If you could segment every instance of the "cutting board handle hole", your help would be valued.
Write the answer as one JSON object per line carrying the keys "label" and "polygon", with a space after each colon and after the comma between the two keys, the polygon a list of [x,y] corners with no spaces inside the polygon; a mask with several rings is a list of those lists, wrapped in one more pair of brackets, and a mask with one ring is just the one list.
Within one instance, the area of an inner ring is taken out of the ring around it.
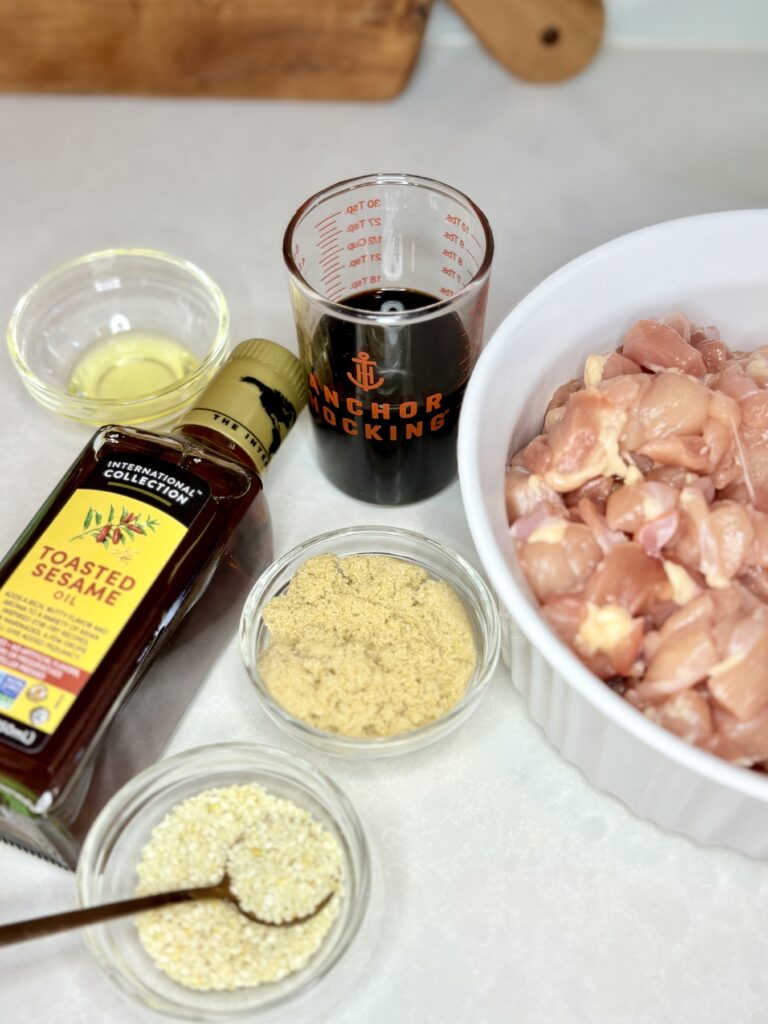
{"label": "cutting board handle hole", "polygon": [[560,41],[561,35],[560,29],[555,26],[550,25],[543,29],[540,34],[540,40],[542,44],[547,47],[551,47],[555,45]]}

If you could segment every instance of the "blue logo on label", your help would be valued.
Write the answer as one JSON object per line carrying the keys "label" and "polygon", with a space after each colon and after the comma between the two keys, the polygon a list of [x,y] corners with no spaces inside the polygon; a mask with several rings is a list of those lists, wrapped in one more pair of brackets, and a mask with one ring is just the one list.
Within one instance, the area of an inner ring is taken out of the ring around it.
{"label": "blue logo on label", "polygon": [[26,684],[23,679],[4,673],[0,677],[0,706],[9,707],[15,700],[24,688]]}

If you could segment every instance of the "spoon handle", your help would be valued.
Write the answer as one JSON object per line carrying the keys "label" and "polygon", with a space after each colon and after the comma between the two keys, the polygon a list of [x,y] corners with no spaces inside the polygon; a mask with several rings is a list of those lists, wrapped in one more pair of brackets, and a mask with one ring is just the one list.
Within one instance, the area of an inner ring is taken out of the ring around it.
{"label": "spoon handle", "polygon": [[202,898],[210,892],[211,897],[215,895],[217,887],[213,885],[207,889],[190,889],[149,895],[60,913],[16,922],[0,926],[0,946],[7,945],[72,929],[95,924],[173,903]]}

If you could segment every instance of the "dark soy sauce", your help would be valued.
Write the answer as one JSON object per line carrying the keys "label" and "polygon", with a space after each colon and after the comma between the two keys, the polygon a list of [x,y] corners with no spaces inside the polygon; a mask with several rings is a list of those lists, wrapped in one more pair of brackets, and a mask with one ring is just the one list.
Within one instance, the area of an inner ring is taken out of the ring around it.
{"label": "dark soy sauce", "polygon": [[[448,312],[414,324],[359,324],[324,315],[310,336],[301,331],[302,356],[310,372],[309,407],[318,429],[315,433],[321,467],[331,481],[350,496],[379,504],[396,505],[422,500],[444,488],[456,475],[456,433],[460,406],[474,359],[471,343],[459,315]],[[433,296],[410,289],[386,288],[359,293],[342,300],[342,304],[354,309],[387,313],[423,309],[440,301]]]}

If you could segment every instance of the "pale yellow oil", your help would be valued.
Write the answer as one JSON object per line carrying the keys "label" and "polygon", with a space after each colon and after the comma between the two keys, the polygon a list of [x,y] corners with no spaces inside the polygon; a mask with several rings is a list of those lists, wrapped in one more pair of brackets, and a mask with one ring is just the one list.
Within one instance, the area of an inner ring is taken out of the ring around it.
{"label": "pale yellow oil", "polygon": [[129,400],[138,398],[168,387],[185,377],[199,365],[199,361],[180,341],[162,333],[140,330],[129,330],[106,338],[89,349],[73,368],[69,383],[69,394],[89,399]]}

